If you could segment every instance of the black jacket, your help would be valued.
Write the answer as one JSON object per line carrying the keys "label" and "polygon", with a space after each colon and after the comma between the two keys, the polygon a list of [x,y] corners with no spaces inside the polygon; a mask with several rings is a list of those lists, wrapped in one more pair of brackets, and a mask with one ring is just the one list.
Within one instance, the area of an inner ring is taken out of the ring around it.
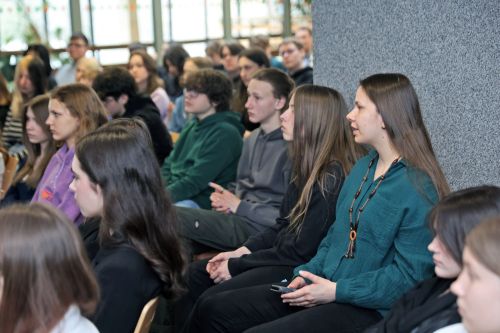
{"label": "black jacket", "polygon": [[160,114],[156,106],[150,97],[138,96],[130,97],[125,107],[126,111],[121,117],[126,118],[130,118],[137,117],[144,121],[149,130],[153,144],[154,150],[160,166],[162,165],[165,159],[169,154],[173,147],[172,139],[161,119]]}
{"label": "black jacket", "polygon": [[307,66],[307,67],[301,69],[295,72],[290,74],[290,76],[293,80],[295,83],[296,87],[300,86],[304,84],[313,84],[313,70],[311,67]]}
{"label": "black jacket", "polygon": [[343,170],[339,163],[333,163],[328,170],[329,175],[325,187],[325,195],[324,197],[316,183],[313,188],[309,208],[306,214],[299,235],[289,230],[289,221],[287,217],[298,200],[300,192],[293,183],[289,186],[282,203],[280,210],[280,215],[275,225],[249,238],[244,244],[252,253],[238,258],[229,259],[228,266],[231,275],[234,276],[255,267],[272,266],[289,266],[294,267],[309,261],[315,255],[321,241],[325,236],[335,219],[336,202],[345,177]]}
{"label": "black jacket", "polygon": [[365,331],[365,333],[415,332],[416,333],[430,333],[447,326],[457,323],[461,321],[460,317],[457,311],[456,298],[449,290],[451,283],[455,280],[443,279],[435,277],[425,280],[418,284],[412,289],[403,295],[392,307],[390,311],[381,322]]}

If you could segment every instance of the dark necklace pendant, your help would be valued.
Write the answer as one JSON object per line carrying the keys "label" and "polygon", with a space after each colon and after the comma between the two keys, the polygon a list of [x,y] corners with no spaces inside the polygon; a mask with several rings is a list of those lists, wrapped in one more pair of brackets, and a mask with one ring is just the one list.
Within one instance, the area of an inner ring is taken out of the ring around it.
{"label": "dark necklace pendant", "polygon": [[354,258],[355,246],[355,231],[353,231],[354,233],[354,238],[351,237],[349,243],[347,251],[344,257],[348,259],[352,259]]}

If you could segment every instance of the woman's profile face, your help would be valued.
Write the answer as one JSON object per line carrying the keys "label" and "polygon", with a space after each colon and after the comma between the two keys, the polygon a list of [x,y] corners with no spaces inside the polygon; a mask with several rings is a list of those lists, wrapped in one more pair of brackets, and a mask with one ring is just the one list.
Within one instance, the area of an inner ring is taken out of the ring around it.
{"label": "woman's profile face", "polygon": [[27,69],[21,71],[17,82],[18,88],[21,93],[30,97],[34,94],[34,87]]}
{"label": "woman's profile face", "polygon": [[350,123],[355,142],[359,144],[366,144],[375,146],[385,134],[384,125],[383,120],[374,103],[370,99],[362,87],[358,87],[356,94],[354,108],[348,113],[347,118]]}
{"label": "woman's profile face", "polygon": [[78,205],[83,216],[86,217],[95,217],[102,216],[103,210],[103,195],[100,186],[91,182],[88,176],[81,168],[80,162],[75,154],[72,163],[72,170],[75,177],[69,187],[74,194],[74,198]]}
{"label": "woman's profile face", "polygon": [[481,333],[489,333],[500,332],[500,276],[491,271],[480,262],[477,259],[466,246],[463,255],[463,269],[458,278],[451,286],[451,291],[457,295],[457,303],[462,321],[468,332]]}
{"label": "woman's profile face", "polygon": [[149,74],[144,64],[144,62],[141,56],[137,54],[135,54],[130,58],[128,66],[129,73],[132,75],[136,83],[139,84],[144,82],[148,79],[149,75]]}
{"label": "woman's profile face", "polygon": [[221,53],[222,55],[222,63],[226,71],[231,72],[238,70],[238,56],[236,55],[232,55],[230,49],[226,46],[224,46]]}
{"label": "woman's profile face", "polygon": [[428,246],[429,251],[433,253],[433,259],[435,266],[435,272],[438,277],[445,278],[455,278],[459,275],[461,268],[460,266],[453,258],[449,253],[446,247],[440,239],[438,235],[436,235]]}
{"label": "woman's profile face", "polygon": [[248,58],[244,57],[240,57],[238,61],[238,65],[240,69],[240,78],[242,82],[243,82],[245,86],[248,86],[253,74],[258,71],[261,67],[259,65]]}
{"label": "woman's profile face", "polygon": [[65,141],[67,144],[72,145],[74,144],[75,138],[80,125],[80,121],[77,117],[73,116],[69,110],[64,103],[52,97],[49,101],[49,115],[46,121],[46,123],[49,127],[52,134],[54,140],[59,141]]}
{"label": "woman's profile face", "polygon": [[48,141],[49,137],[42,127],[37,122],[34,114],[32,109],[28,108],[26,115],[26,126],[25,128],[28,139],[32,144],[40,144]]}
{"label": "woman's profile face", "polygon": [[286,141],[292,141],[293,139],[294,123],[294,100],[295,94],[293,94],[290,99],[288,108],[285,112],[281,114],[280,118],[281,122],[281,130],[283,135],[283,139]]}

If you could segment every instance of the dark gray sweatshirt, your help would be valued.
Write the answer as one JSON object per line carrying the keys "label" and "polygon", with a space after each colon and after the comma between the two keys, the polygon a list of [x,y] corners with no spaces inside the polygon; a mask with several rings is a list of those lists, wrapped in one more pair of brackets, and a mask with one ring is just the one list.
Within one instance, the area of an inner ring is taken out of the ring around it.
{"label": "dark gray sweatshirt", "polygon": [[253,131],[250,137],[245,140],[237,171],[237,179],[236,183],[235,194],[242,200],[236,212],[236,215],[243,217],[250,223],[255,224],[256,228],[261,230],[267,227],[274,225],[279,214],[279,209],[285,192],[288,186],[290,179],[291,164],[288,155],[287,143],[283,140],[282,133],[279,128],[271,132],[266,134],[260,128]]}

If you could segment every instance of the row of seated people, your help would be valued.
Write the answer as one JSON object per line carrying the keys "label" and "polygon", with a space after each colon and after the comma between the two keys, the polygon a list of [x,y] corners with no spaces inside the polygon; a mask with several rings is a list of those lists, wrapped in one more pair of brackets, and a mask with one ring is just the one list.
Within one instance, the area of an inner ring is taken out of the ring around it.
{"label": "row of seated people", "polygon": [[[288,39],[281,43],[278,50],[283,58],[283,62],[272,55],[268,36],[256,35],[249,39],[250,49],[259,53],[251,52],[250,58],[239,54],[246,49],[238,42],[229,42],[222,44],[213,40],[206,49],[206,61],[210,61],[211,67],[222,70],[232,80],[234,93],[233,110],[241,113],[245,111],[246,87],[248,80],[244,80],[240,71],[245,71],[247,76],[258,68],[273,66],[283,70],[290,74],[297,84],[312,83],[312,31],[304,26],[297,30],[295,39]],[[164,53],[162,66],[157,67],[154,59],[147,52],[146,47],[140,44],[131,44],[129,60],[127,66],[138,86],[138,92],[151,97],[156,105],[165,124],[171,122],[169,129],[179,133],[185,120],[181,105],[176,105],[178,97],[182,97],[182,79],[185,61],[190,58],[186,50],[179,44],[171,44]],[[54,75],[50,62],[49,50],[43,44],[30,44],[25,53],[41,60],[30,67],[26,61],[15,76],[16,85],[15,98],[21,97],[23,103],[46,90],[50,90],[57,86],[77,82],[91,86],[94,79],[103,70],[97,60],[86,56],[89,49],[89,41],[83,33],[76,33],[71,36],[67,49],[71,62],[62,66]],[[0,90],[0,125],[3,129],[11,99],[7,91]],[[247,117],[243,116],[246,125],[253,129],[253,124],[248,121]],[[26,72],[22,84],[18,82],[22,71]],[[30,81],[37,89],[33,93],[29,86]],[[20,119],[18,111],[12,117]],[[242,57],[246,59],[241,65]],[[179,121],[172,121],[174,117]]]}
{"label": "row of seated people", "polygon": [[[292,144],[291,181],[275,228],[254,230],[249,242],[261,243],[252,250],[252,244],[218,256],[206,264],[206,272],[218,283],[229,278],[230,257],[242,256],[241,260],[255,258],[262,261],[256,265],[270,268],[268,282],[281,281],[276,275],[291,277],[294,267],[311,260],[312,264],[302,267],[324,278],[324,282],[333,283],[333,299],[328,293],[326,302],[347,311],[341,304],[349,303],[362,309],[353,309],[353,316],[359,314],[367,323],[376,321],[400,294],[414,283],[428,276],[432,266],[424,244],[431,238],[425,223],[425,216],[434,203],[447,193],[447,185],[433,154],[429,139],[422,121],[416,96],[407,78],[398,74],[380,74],[363,80],[358,90],[354,109],[348,114],[341,95],[329,88],[302,86],[293,91],[288,110],[280,116],[283,138]],[[103,245],[107,239],[113,244],[130,243],[156,269],[157,253],[147,251],[166,240],[148,239],[154,231],[154,223],[134,217],[133,210],[138,208],[138,214],[152,214],[164,222],[174,223],[167,213],[159,214],[147,205],[159,203],[154,199],[162,190],[162,181],[157,179],[157,188],[145,183],[146,166],[159,169],[159,164],[135,152],[130,137],[141,137],[132,126],[113,122],[81,138],[85,133],[77,133],[82,124],[93,123],[94,129],[100,124],[99,101],[90,89],[77,85],[58,88],[50,98],[51,112],[48,121],[55,140],[64,140],[67,147],[76,147],[76,158],[69,159],[76,179],[72,180],[70,198],[75,200],[82,215],[87,218],[98,218],[99,238]],[[231,90],[228,80],[217,72],[209,70],[189,75],[186,91],[198,118],[190,123],[195,128],[209,118],[225,112],[215,110],[221,101],[210,94],[203,82],[207,80],[216,85],[206,85],[211,89]],[[262,70],[250,81],[248,107],[261,117],[265,108],[257,108],[258,101],[267,105],[267,112],[276,117],[287,102],[287,95],[277,95],[277,84],[264,75],[284,75],[278,70]],[[206,297],[212,311],[209,317],[195,306],[186,329],[192,331],[209,330],[217,312],[217,297]],[[70,115],[75,106],[62,97],[76,87],[81,90],[75,95],[82,97],[86,90],[96,102],[94,114]],[[305,277],[296,277],[291,283],[291,287],[302,289],[284,296],[293,305],[313,306],[302,293],[314,288],[305,285],[305,279],[313,285],[317,278],[307,273]],[[216,189],[209,200],[216,210],[227,214],[238,209],[223,201],[228,192],[218,184],[211,184]],[[93,262],[99,279],[98,263],[110,263],[104,258],[118,253],[100,246]],[[349,131],[348,120],[351,125],[356,143],[372,146],[372,151],[353,165],[360,154]],[[113,291],[103,282],[100,287],[108,291],[100,304],[111,303],[126,295]],[[402,95],[410,100],[410,108],[403,110],[408,117],[400,120],[400,111],[390,99],[400,100]],[[184,219],[179,214],[180,234],[203,245],[203,235],[198,239],[191,238]],[[234,143],[225,138],[221,149],[229,156]],[[53,191],[42,189],[42,201],[51,201],[55,196]],[[320,223],[321,231],[317,232],[318,225],[306,228],[309,214],[318,214],[310,223]],[[209,227],[214,219],[201,219],[193,223],[195,230],[206,222]],[[323,268],[324,258],[313,257],[319,245],[329,265]],[[164,175],[175,154],[176,147],[163,166]],[[145,223],[143,227],[124,227],[121,223]],[[252,326],[259,323],[242,318],[236,324],[247,323]],[[80,155],[91,154],[96,154],[83,164]],[[260,120],[261,128],[255,135],[263,135],[266,122]],[[58,179],[49,176],[45,184],[59,183]],[[233,126],[229,120],[217,123],[223,127]],[[301,238],[303,232],[310,232],[314,239]],[[105,307],[107,311],[128,311],[122,308]],[[286,312],[264,312],[268,315],[283,316]],[[222,245],[224,250],[242,245],[238,244]],[[359,222],[365,235],[357,237]],[[233,236],[223,232],[219,242]],[[363,220],[377,221],[377,225],[363,224]],[[259,259],[259,250],[269,250],[267,254]],[[414,157],[415,146],[424,158]],[[186,171],[197,168],[198,163],[191,163]],[[259,292],[252,292],[260,305]],[[187,127],[179,141],[190,132]],[[115,318],[108,313],[102,320]],[[139,197],[146,202],[144,206],[139,204]],[[183,265],[168,267],[174,271]],[[175,191],[169,190],[175,202]],[[177,321],[177,327],[182,327],[183,321]],[[242,140],[237,130],[235,139]],[[408,140],[408,132],[416,136]],[[142,141],[142,148],[151,145]],[[122,127],[114,133],[113,126]],[[318,245],[329,229],[326,239]],[[162,282],[170,283],[160,274]],[[227,224],[238,225],[232,219]],[[250,283],[259,284],[256,277]],[[371,288],[382,289],[377,294]],[[196,270],[197,262],[189,271]],[[141,163],[135,169],[132,163]],[[188,279],[189,291],[193,290]],[[322,215],[321,210],[330,210]],[[387,102],[379,103],[379,98]]]}
{"label": "row of seated people", "polygon": [[[425,332],[497,332],[500,328],[498,318],[500,285],[500,268],[498,264],[500,229],[498,188],[483,187],[468,189],[452,194],[435,206],[431,213],[432,225],[436,234],[428,249],[434,252],[436,276],[425,280],[406,293],[393,306],[385,318],[363,332],[407,332],[419,330]],[[0,324],[1,332],[53,332],[92,333],[100,331],[84,315],[93,320],[93,315],[99,300],[99,286],[86,254],[80,237],[71,222],[57,210],[47,205],[36,203],[27,206],[15,205],[0,211]],[[123,328],[116,317],[116,324],[100,332],[115,332]],[[121,304],[112,304],[118,307],[126,306],[134,300],[128,293]],[[307,327],[315,326],[313,320],[298,323]],[[249,331],[269,331],[258,327]],[[457,299],[457,294],[461,317],[457,313]],[[463,324],[447,325],[461,320]],[[356,326],[349,331],[361,331]],[[496,214],[496,218],[482,219]],[[328,313],[317,320],[328,318]],[[122,332],[133,332],[130,328]],[[167,292],[172,293],[172,285]],[[313,281],[311,287],[319,281]]]}
{"label": "row of seated people", "polygon": [[[153,59],[146,53],[140,50],[131,52],[128,68],[137,86],[133,88],[118,87],[111,92],[119,95],[113,96],[122,104],[127,104],[127,112],[148,109],[146,113],[142,112],[143,117],[149,114],[147,123],[152,131],[154,145],[160,145],[158,153],[160,164],[168,154],[171,148],[170,138],[164,138],[169,135],[157,124],[157,117],[150,114],[149,109],[157,108],[163,121],[172,132],[181,131],[187,120],[189,112],[185,110],[184,96],[178,97],[175,106],[169,102],[169,98],[161,87],[162,83],[158,76]],[[3,127],[2,136],[2,144],[9,155],[18,157],[21,161],[19,165],[22,166],[26,160],[27,154],[23,134],[24,126],[22,122],[26,112],[24,106],[33,98],[47,91],[47,79],[44,67],[44,62],[48,61],[48,53],[46,49],[41,47],[33,47],[28,50],[28,55],[21,60],[16,69],[14,98],[11,104],[4,80],[0,80],[0,102],[6,101],[2,107],[3,113],[7,118]],[[241,113],[241,119],[246,129],[253,130],[259,125],[248,120],[248,114],[245,105],[248,97],[247,86],[251,76],[259,69],[268,67],[270,63],[265,53],[259,48],[244,49],[236,44],[230,43],[221,47],[221,52],[225,54],[234,49],[241,53],[236,56],[225,56],[227,64],[237,61],[239,65],[240,80],[232,86],[232,93],[230,106],[231,110]],[[175,73],[182,73],[181,82],[185,81],[185,76],[194,71],[214,66],[207,58],[200,57],[190,58],[181,46],[174,46],[165,54],[166,60]],[[90,58],[80,57],[76,70],[77,81],[90,85],[99,73],[100,67]],[[123,92],[130,96],[132,89],[134,94],[151,97],[155,107],[144,99],[127,103],[117,98]],[[86,45],[86,39],[78,34],[72,37],[69,49],[74,51],[69,54],[77,53],[73,46],[79,44]],[[15,200],[29,199],[33,191],[27,191],[23,197],[15,196]],[[294,46],[295,40],[284,41],[283,46],[289,45]],[[123,77],[123,73],[107,75],[112,76],[119,81],[119,77]],[[84,64],[89,63],[90,68],[81,68],[80,63]],[[166,118],[167,111],[170,107],[174,110]],[[303,54],[297,51],[299,57],[303,58]],[[13,195],[5,201],[10,202]],[[118,111],[111,109],[110,113]],[[0,197],[6,196],[3,192]],[[34,57],[40,55],[41,59]],[[43,124],[45,120],[39,119]],[[171,64],[170,59],[176,64]],[[20,181],[16,177],[15,182]],[[106,92],[111,91],[108,87]],[[182,66],[182,70],[178,66]]]}

